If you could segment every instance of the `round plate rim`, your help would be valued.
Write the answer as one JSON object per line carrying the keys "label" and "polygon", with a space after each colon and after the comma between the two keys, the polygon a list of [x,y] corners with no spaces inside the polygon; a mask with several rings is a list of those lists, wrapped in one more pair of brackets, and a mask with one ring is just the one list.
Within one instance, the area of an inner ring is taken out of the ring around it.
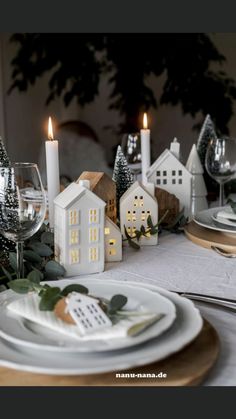
{"label": "round plate rim", "polygon": [[[93,353],[98,352],[108,352],[123,349],[129,348],[146,342],[151,339],[155,339],[163,333],[170,328],[176,319],[176,308],[174,304],[167,298],[163,296],[159,293],[157,293],[157,297],[164,301],[172,312],[168,313],[169,318],[169,322],[165,326],[160,329],[156,335],[154,333],[147,336],[141,335],[137,338],[130,338],[129,344],[127,340],[124,340],[124,344],[122,344],[122,339],[119,346],[115,346],[105,347],[93,349],[91,344],[91,349],[89,348],[90,342],[84,342],[89,346],[79,347],[80,342],[78,342],[78,347],[76,347],[76,340],[74,345],[68,346],[60,346],[52,343],[46,344],[42,344],[21,339],[10,335],[6,333],[0,329],[0,337],[1,337],[13,344],[30,349],[44,350],[49,352],[66,353],[82,353],[89,352]],[[74,280],[66,279],[61,280],[57,281],[44,282],[50,284],[54,283],[59,287],[62,282],[67,284],[76,282]],[[6,290],[3,294],[11,294],[14,292],[11,290]],[[91,282],[95,281],[97,285],[102,280],[91,279]],[[21,323],[25,320],[22,318],[18,318],[19,323]],[[144,290],[146,291],[151,294],[155,294],[148,289]],[[130,284],[122,283],[124,284],[130,289]],[[1,293],[0,298],[4,295]],[[140,288],[140,292],[144,291]],[[66,335],[63,339],[66,340]],[[77,279],[78,282],[82,280]],[[115,282],[114,285],[118,285]],[[137,285],[135,288],[139,288]],[[19,294],[17,298],[20,298]],[[130,339],[135,339],[133,341]]]}
{"label": "round plate rim", "polygon": [[[191,332],[191,336],[185,337],[184,341],[178,342],[177,347],[174,347],[173,342],[169,343],[169,347],[168,351],[161,355],[157,356],[157,351],[153,351],[153,348],[149,348],[149,352],[152,351],[152,356],[146,354],[145,359],[140,359],[140,350],[138,350],[138,361],[134,362],[132,354],[132,362],[128,360],[115,364],[113,360],[112,366],[108,367],[106,362],[106,367],[102,366],[96,368],[95,370],[92,368],[84,370],[80,367],[60,368],[45,367],[26,364],[18,361],[6,360],[0,358],[0,365],[3,366],[21,371],[35,372],[36,373],[58,375],[86,375],[117,371],[120,370],[140,366],[142,366],[156,362],[166,358],[173,354],[178,352],[192,342],[199,334],[202,328],[203,320],[198,309],[194,306],[193,302],[175,293],[171,292],[152,284],[141,282],[130,281],[128,282],[133,285],[138,285],[138,284],[144,288],[148,287],[151,290],[160,292],[162,291],[165,296],[171,296],[176,304],[182,302],[181,307],[184,312],[188,311],[188,318],[190,308],[191,306],[192,314],[195,313],[195,329],[193,334],[193,327],[188,325],[188,332]],[[153,341],[147,342],[147,346],[153,346]],[[112,282],[127,282],[129,281],[122,281],[114,280]],[[0,351],[2,343],[0,339]],[[173,340],[173,337],[166,338]]]}
{"label": "round plate rim", "polygon": [[199,214],[204,213],[208,213],[209,215],[209,222],[212,221],[212,216],[213,212],[215,212],[220,209],[222,209],[222,207],[214,207],[216,208],[212,208],[205,210],[203,210],[199,212],[193,217],[193,221],[195,222],[202,227],[206,228],[220,232],[232,234],[236,234],[236,227],[234,230],[221,227],[218,227],[208,223],[200,221],[196,218]]}

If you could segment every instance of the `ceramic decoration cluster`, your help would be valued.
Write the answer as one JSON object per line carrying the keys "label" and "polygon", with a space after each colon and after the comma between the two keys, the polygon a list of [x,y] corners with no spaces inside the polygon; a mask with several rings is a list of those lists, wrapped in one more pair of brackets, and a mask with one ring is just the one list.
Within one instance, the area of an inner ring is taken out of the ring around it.
{"label": "ceramic decoration cluster", "polygon": [[[148,218],[152,220],[153,226],[158,224],[158,204],[155,194],[156,190],[161,189],[177,197],[186,217],[190,218],[197,212],[207,208],[207,192],[203,177],[203,169],[195,143],[192,148],[185,166],[181,161],[180,144],[175,137],[170,145],[142,175],[144,182],[134,182],[126,160],[120,146],[118,146],[113,173],[113,180],[103,172],[83,172],[79,179],[71,184],[54,199],[54,208],[55,224],[54,228],[55,238],[55,253],[56,259],[66,270],[67,276],[102,272],[106,262],[122,261],[122,238],[125,239],[127,234],[136,241],[136,230],[147,230],[147,234],[143,234],[140,238],[140,245],[156,245],[158,241],[158,234],[148,234]],[[117,224],[117,215],[119,215],[119,228]],[[204,126],[208,129],[209,124],[205,122]],[[201,130],[201,138],[205,135]],[[209,122],[209,115],[206,120]]]}

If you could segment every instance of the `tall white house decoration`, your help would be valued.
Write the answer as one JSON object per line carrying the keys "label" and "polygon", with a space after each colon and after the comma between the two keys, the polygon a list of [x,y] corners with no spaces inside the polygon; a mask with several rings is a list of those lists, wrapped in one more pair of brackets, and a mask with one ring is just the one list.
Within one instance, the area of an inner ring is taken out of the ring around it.
{"label": "tall white house decoration", "polygon": [[192,215],[195,215],[197,212],[208,208],[208,205],[206,197],[207,195],[207,191],[203,176],[204,171],[201,163],[197,149],[195,144],[193,144],[192,148],[189,155],[186,165],[186,167],[191,174],[193,175],[192,180],[192,190],[191,209]]}
{"label": "tall white house decoration", "polygon": [[122,237],[121,232],[118,226],[107,216],[105,218],[105,227],[104,231],[105,241],[105,262],[112,262],[121,261],[122,259]]}
{"label": "tall white house decoration", "polygon": [[102,272],[104,269],[104,232],[105,210],[105,202],[99,198],[96,194],[89,190],[90,185],[89,181],[84,180],[79,183],[72,183],[62,192],[58,195],[54,201],[55,227],[54,231],[55,239],[55,256],[57,261],[65,267],[67,276],[73,276],[83,274],[88,274]]}
{"label": "tall white house decoration", "polygon": [[[155,226],[158,221],[158,204],[153,192],[154,190],[153,185],[143,185],[140,182],[136,181],[122,196],[120,200],[120,219],[121,231],[124,238],[125,238],[125,232],[124,225],[126,228],[128,233],[131,237],[136,235],[135,234],[137,228],[139,231],[142,225],[147,229],[147,219],[150,214],[152,221]],[[158,235],[150,235],[147,237],[141,237],[140,242],[138,242],[142,245],[156,245],[158,241]]]}
{"label": "tall white house decoration", "polygon": [[170,149],[165,149],[164,151],[157,159],[152,165],[147,172],[148,182],[152,183],[157,186],[176,196],[180,202],[180,209],[184,207],[184,212],[186,217],[191,216],[191,206],[192,184],[192,175],[186,168],[179,160],[176,156],[180,150],[178,145],[176,139],[171,143]]}

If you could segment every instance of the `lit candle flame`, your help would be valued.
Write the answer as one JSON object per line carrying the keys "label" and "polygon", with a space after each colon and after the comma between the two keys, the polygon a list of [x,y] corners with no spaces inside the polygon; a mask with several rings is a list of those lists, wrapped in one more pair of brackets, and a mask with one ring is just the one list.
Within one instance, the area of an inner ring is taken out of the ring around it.
{"label": "lit candle flame", "polygon": [[52,121],[51,117],[49,117],[48,124],[48,139],[52,141],[54,140],[53,129],[52,125]]}
{"label": "lit candle flame", "polygon": [[147,113],[144,113],[143,120],[143,128],[146,129],[148,128],[148,124]]}

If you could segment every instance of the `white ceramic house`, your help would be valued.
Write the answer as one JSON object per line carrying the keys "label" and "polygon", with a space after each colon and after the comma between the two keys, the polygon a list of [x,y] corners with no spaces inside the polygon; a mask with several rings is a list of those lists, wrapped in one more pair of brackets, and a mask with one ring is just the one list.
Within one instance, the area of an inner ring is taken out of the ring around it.
{"label": "white ceramic house", "polygon": [[206,197],[207,195],[207,191],[203,176],[204,171],[199,157],[197,149],[195,144],[193,144],[192,148],[189,155],[186,165],[186,167],[192,175],[192,188],[191,209],[192,215],[195,215],[197,212],[208,208],[208,205]]}
{"label": "white ceramic house", "polygon": [[122,237],[121,232],[118,226],[107,216],[105,218],[105,227],[104,231],[105,241],[105,262],[112,262],[121,261],[122,259]]}
{"label": "white ceramic house", "polygon": [[88,274],[102,272],[104,269],[104,231],[105,209],[105,202],[89,190],[89,181],[82,181],[78,184],[73,182],[62,192],[58,195],[54,201],[55,227],[54,226],[55,240],[55,252],[56,260],[65,267],[67,276],[73,276],[81,274]]}
{"label": "white ceramic house", "polygon": [[[147,219],[150,214],[153,224],[157,224],[158,220],[158,206],[157,201],[154,195],[154,184],[148,184],[143,186],[140,182],[136,181],[122,196],[120,200],[120,221],[121,231],[124,238],[125,238],[125,233],[124,226],[126,227],[127,231],[130,236],[134,236],[136,229],[140,230],[141,225],[147,226]],[[149,237],[141,237],[140,244],[143,245],[156,245],[158,241],[158,235],[152,235],[154,236],[149,235]]]}
{"label": "white ceramic house", "polygon": [[154,183],[154,185],[163,189],[174,195],[179,199],[181,208],[185,207],[185,215],[190,217],[191,213],[192,175],[186,168],[179,160],[179,144],[176,139],[171,143],[170,149],[165,149],[164,151],[157,159],[152,165],[147,172],[147,177],[149,182]]}

